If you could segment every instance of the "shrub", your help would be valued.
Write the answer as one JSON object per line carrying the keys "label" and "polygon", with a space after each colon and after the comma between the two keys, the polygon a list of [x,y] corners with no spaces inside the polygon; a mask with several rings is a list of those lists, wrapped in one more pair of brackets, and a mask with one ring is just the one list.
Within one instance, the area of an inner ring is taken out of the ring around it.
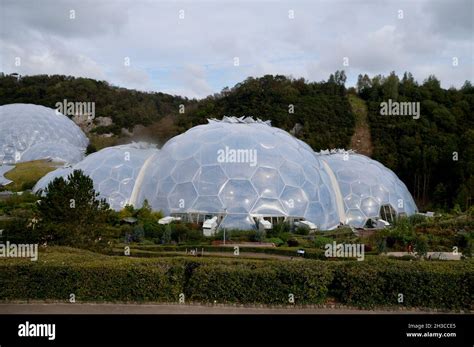
{"label": "shrub", "polygon": [[151,263],[145,263],[138,266],[130,261],[94,261],[83,264],[58,264],[24,263],[13,266],[0,265],[0,280],[2,284],[0,291],[0,298],[4,300],[25,299],[67,301],[71,293],[74,293],[77,301],[154,301],[171,302],[176,301],[182,291],[183,275],[183,269],[168,263],[161,262]]}
{"label": "shrub", "polygon": [[297,239],[293,238],[291,240],[290,238],[287,242],[288,246],[291,247],[295,247],[299,246],[299,243]]}
{"label": "shrub", "polygon": [[[392,306],[425,307],[455,309],[463,308],[472,309],[472,293],[474,289],[474,274],[472,262],[424,262],[416,261],[406,262],[394,260],[376,258],[360,262],[340,262],[335,266],[334,279],[331,292],[339,302],[366,308],[385,305]],[[398,294],[403,294],[404,301],[400,304],[398,300]]]}
{"label": "shrub", "polygon": [[295,234],[302,235],[308,235],[310,230],[308,228],[304,227],[297,227],[294,232]]}
{"label": "shrub", "polygon": [[267,231],[267,237],[280,237],[281,239],[281,234],[288,233],[290,232],[291,228],[289,224],[290,223],[284,222],[282,223],[278,223],[274,225],[273,226],[272,230]]}
{"label": "shrub", "polygon": [[420,235],[415,239],[414,246],[414,250],[417,254],[418,257],[422,257],[426,256],[428,249],[428,245],[426,236],[422,235]]}
{"label": "shrub", "polygon": [[273,243],[278,247],[284,244],[285,242],[279,238],[276,238],[272,237],[274,238],[269,238],[265,239],[265,242]]}
{"label": "shrub", "polygon": [[208,264],[197,267],[194,271],[186,289],[191,300],[203,302],[211,302],[215,300],[219,302],[255,303],[274,304],[289,304],[289,295],[293,294],[297,304],[314,304],[324,302],[328,291],[328,287],[332,280],[332,274],[327,267],[308,266],[303,263],[284,262],[277,265],[275,263],[245,262],[246,263],[218,264]]}
{"label": "shrub", "polygon": [[[144,301],[177,302],[180,293],[185,293],[187,300],[205,302],[278,304],[288,304],[289,293],[294,295],[296,304],[321,304],[331,297],[344,304],[366,308],[381,306],[396,306],[453,309],[473,309],[472,294],[474,290],[474,261],[405,261],[367,257],[365,261],[321,261],[317,260],[291,261],[195,258],[192,262],[185,258],[155,258],[143,259],[127,257],[111,257],[87,252],[61,248],[54,250],[49,250],[41,252],[37,262],[21,259],[4,259],[0,261],[0,300],[35,299],[68,300],[70,293],[75,293],[78,301]],[[403,303],[398,302],[399,294],[403,294]]]}
{"label": "shrub", "polygon": [[322,249],[326,244],[332,244],[333,240],[333,239],[327,237],[321,236],[316,236],[314,240],[314,247]]}

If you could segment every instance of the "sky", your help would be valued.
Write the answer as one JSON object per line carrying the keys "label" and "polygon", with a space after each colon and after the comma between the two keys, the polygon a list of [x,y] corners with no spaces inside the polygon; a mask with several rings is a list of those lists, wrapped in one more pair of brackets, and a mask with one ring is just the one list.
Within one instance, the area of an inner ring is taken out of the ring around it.
{"label": "sky", "polygon": [[462,86],[465,80],[474,81],[474,0],[395,1],[383,0],[319,0],[305,1],[237,0],[179,1],[147,0],[98,0],[94,1],[38,0],[0,0],[0,71],[24,75],[47,74],[61,74],[105,80],[117,86],[145,91],[154,91],[195,98],[202,98],[221,91],[225,87],[232,87],[250,76],[259,77],[268,74],[280,74],[313,81],[325,80],[337,70],[345,70],[348,77],[346,86],[354,86],[360,73],[388,75],[393,70],[400,76],[409,70],[420,83],[433,73],[445,88]]}

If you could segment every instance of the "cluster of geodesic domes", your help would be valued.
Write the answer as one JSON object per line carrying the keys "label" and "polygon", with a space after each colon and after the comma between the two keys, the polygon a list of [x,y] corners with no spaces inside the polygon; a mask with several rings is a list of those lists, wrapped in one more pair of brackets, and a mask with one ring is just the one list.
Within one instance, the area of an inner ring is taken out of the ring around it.
{"label": "cluster of geodesic domes", "polygon": [[410,215],[416,212],[416,205],[406,187],[393,172],[379,163],[365,156],[345,151],[330,151],[315,153],[308,145],[282,130],[271,126],[269,121],[250,118],[225,117],[221,120],[212,119],[206,124],[197,126],[169,140],[160,150],[143,144],[132,144],[106,148],[90,155],[73,166],[56,170],[43,177],[33,190],[44,189],[51,180],[59,176],[66,177],[74,169],[82,170],[93,179],[95,188],[110,204],[112,208],[118,210],[129,204],[140,206],[146,198],[153,209],[161,210],[166,214],[222,215],[221,228],[251,229],[255,227],[255,217],[279,217],[309,220],[322,230],[333,229],[342,223],[362,228],[369,219],[382,218],[382,210],[389,213]]}

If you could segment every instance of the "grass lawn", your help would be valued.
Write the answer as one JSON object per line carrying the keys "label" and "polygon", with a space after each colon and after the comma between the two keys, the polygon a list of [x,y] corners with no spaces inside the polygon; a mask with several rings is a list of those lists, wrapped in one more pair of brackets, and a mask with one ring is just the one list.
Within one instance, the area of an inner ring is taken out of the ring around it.
{"label": "grass lawn", "polygon": [[6,186],[7,189],[13,191],[20,191],[33,188],[34,184],[42,177],[49,172],[55,170],[61,163],[45,160],[37,160],[33,161],[21,163],[16,164],[15,168],[5,174],[6,178],[14,181]]}

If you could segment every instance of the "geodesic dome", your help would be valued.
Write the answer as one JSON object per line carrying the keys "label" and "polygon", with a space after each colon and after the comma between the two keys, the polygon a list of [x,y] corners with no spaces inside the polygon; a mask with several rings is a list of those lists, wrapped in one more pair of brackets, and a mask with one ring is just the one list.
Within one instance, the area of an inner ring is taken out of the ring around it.
{"label": "geodesic dome", "polygon": [[10,104],[0,106],[0,164],[7,164],[26,161],[49,158],[70,163],[75,163],[79,161],[84,157],[84,153],[88,143],[88,139],[79,127],[67,117],[53,109],[38,105],[30,104]]}
{"label": "geodesic dome", "polygon": [[346,220],[345,223],[356,227],[364,227],[368,219],[380,218],[385,219],[402,214],[411,215],[417,213],[417,207],[410,193],[404,183],[397,177],[395,173],[380,163],[363,155],[341,151],[335,153],[318,155],[322,160],[328,164],[336,177],[341,195],[340,196],[343,201]]}
{"label": "geodesic dome", "polygon": [[37,182],[33,188],[32,191],[35,193],[39,192],[40,190],[44,190],[48,185],[51,182],[56,178],[59,177],[67,178],[69,174],[71,174],[73,170],[72,167],[61,167],[63,168],[58,168],[48,173],[39,180]]}
{"label": "geodesic dome", "polygon": [[219,228],[252,229],[256,227],[254,217],[266,216],[303,218],[315,223],[320,229],[330,229],[336,227],[340,222],[336,205],[335,196],[327,170],[308,145],[280,129],[272,127],[269,123],[249,118],[232,118],[224,117],[223,121],[209,120],[209,124],[196,126],[186,132],[171,139],[149,161],[149,165],[144,170],[144,180],[140,187],[136,202],[140,203],[147,199],[152,207],[167,214],[174,213],[215,214],[224,216]]}
{"label": "geodesic dome", "polygon": [[159,150],[147,144],[139,143],[131,143],[133,144],[123,145],[105,148],[88,156],[82,161],[78,163],[71,168],[66,168],[61,171],[57,170],[51,172],[37,182],[33,190],[35,192],[45,188],[53,179],[59,176],[66,178],[73,170],[81,170],[94,181],[94,189],[99,193],[99,197],[106,199],[112,209],[119,210],[131,202],[132,197],[136,182],[142,179],[139,174],[142,167],[148,158]]}

